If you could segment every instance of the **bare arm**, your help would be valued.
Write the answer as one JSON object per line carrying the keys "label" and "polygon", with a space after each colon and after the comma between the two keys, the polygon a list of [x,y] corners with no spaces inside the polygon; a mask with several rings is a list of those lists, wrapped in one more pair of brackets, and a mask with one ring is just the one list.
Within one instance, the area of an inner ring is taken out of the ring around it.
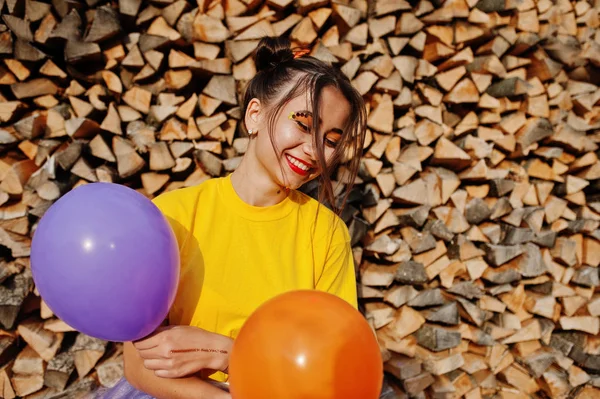
{"label": "bare arm", "polygon": [[130,341],[124,344],[124,373],[127,380],[133,387],[150,395],[158,399],[231,399],[231,395],[196,376],[191,376],[180,378],[167,378],[157,377],[154,372],[145,368],[143,362],[136,349]]}

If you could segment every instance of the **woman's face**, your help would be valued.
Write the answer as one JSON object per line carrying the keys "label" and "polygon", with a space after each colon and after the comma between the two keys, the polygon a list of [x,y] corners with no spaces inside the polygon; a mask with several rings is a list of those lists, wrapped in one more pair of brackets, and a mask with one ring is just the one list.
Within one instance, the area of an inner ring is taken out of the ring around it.
{"label": "woman's face", "polygon": [[[309,96],[301,95],[290,101],[282,110],[275,123],[273,139],[275,146],[271,143],[268,130],[268,117],[265,107],[259,103],[257,112],[257,102],[251,102],[248,108],[246,125],[249,129],[258,130],[254,137],[256,157],[259,163],[275,183],[280,186],[295,189],[318,176],[320,172],[318,167],[317,152],[313,147],[312,116]],[[319,128],[323,131],[323,146],[325,158],[328,165],[342,135],[342,129],[350,114],[350,105],[347,99],[334,87],[326,87],[321,91],[320,118]],[[250,121],[247,119],[250,113]]]}

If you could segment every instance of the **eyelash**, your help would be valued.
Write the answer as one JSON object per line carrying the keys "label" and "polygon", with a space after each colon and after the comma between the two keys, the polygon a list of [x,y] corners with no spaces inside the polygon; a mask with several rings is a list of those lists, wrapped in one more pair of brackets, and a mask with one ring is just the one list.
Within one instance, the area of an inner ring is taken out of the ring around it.
{"label": "eyelash", "polygon": [[303,130],[308,133],[309,131],[309,130],[308,126],[301,122],[297,120],[295,120],[296,124]]}
{"label": "eyelash", "polygon": [[[309,128],[303,123],[297,120],[295,120],[296,123],[304,132],[309,133]],[[335,142],[331,140],[325,139],[326,144],[333,148],[334,148],[337,146],[337,142]]]}

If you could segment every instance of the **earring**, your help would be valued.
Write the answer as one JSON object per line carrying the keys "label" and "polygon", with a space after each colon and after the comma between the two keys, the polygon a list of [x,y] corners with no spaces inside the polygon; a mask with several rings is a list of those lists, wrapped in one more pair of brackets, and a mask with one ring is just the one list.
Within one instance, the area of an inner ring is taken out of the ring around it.
{"label": "earring", "polygon": [[251,136],[255,134],[256,132],[255,130],[251,129],[248,130],[248,135]]}

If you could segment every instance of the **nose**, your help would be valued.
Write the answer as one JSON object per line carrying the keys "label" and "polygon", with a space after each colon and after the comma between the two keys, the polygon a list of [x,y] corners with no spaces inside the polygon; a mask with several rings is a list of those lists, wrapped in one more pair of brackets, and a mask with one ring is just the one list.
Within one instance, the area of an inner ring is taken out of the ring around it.
{"label": "nose", "polygon": [[316,156],[316,151],[315,149],[311,138],[308,139],[303,142],[302,146],[303,152],[307,155],[312,162],[316,162],[317,157]]}

